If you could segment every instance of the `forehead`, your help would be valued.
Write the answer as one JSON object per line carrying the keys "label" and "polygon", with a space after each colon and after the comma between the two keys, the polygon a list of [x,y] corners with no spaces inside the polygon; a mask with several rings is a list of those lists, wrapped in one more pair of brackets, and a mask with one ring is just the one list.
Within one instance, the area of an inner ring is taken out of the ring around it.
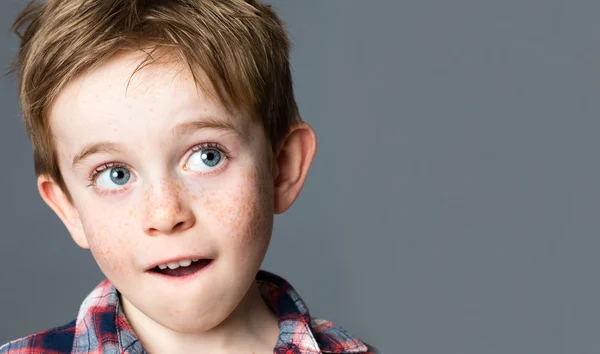
{"label": "forehead", "polygon": [[205,117],[215,120],[222,120],[233,126],[242,134],[247,134],[251,120],[245,111],[228,109],[219,101],[208,79],[202,78],[202,88],[198,87],[194,78],[187,66],[173,60],[169,61],[153,62],[136,71],[146,58],[145,53],[129,52],[117,56],[95,69],[74,79],[63,88],[52,105],[50,112],[50,125],[58,144],[72,146],[96,140],[105,140],[109,137],[134,139],[146,136],[158,136],[180,123]]}

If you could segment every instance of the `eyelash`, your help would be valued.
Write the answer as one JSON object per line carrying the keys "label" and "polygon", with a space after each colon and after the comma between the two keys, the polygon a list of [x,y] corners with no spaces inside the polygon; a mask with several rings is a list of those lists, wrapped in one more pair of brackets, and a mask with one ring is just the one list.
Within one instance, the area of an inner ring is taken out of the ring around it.
{"label": "eyelash", "polygon": [[197,152],[202,150],[211,149],[217,150],[224,155],[226,159],[230,159],[229,153],[225,148],[220,145],[221,144],[215,143],[210,142],[208,143],[203,143],[196,145],[190,149],[193,152]]}
{"label": "eyelash", "polygon": [[95,182],[98,176],[103,172],[109,169],[121,167],[121,168],[125,168],[129,169],[130,168],[128,165],[121,163],[113,162],[109,162],[111,163],[106,163],[94,169],[91,174],[87,178],[90,183],[87,187],[91,187],[95,185]]}
{"label": "eyelash", "polygon": [[[101,165],[93,170],[91,174],[86,178],[90,183],[87,187],[95,187],[95,183],[98,176],[105,171],[109,169],[116,168],[123,168],[132,169],[129,165],[117,162],[110,162]],[[190,149],[191,153],[195,153],[203,150],[210,149],[218,150],[222,154],[224,155],[224,160],[230,160],[231,158],[230,154],[224,147],[217,143],[208,142],[210,143],[203,143],[196,145]],[[121,190],[118,189],[114,191]]]}

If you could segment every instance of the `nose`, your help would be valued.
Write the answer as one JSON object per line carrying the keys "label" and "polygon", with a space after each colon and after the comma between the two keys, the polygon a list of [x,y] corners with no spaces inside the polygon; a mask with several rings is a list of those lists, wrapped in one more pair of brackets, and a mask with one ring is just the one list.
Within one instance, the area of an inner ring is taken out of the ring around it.
{"label": "nose", "polygon": [[192,227],[195,223],[195,216],[191,207],[187,201],[181,195],[182,188],[172,181],[168,180],[163,180],[158,184],[148,186],[144,194],[144,199],[146,206],[146,213],[143,226],[146,234],[150,236],[170,235],[182,232]]}

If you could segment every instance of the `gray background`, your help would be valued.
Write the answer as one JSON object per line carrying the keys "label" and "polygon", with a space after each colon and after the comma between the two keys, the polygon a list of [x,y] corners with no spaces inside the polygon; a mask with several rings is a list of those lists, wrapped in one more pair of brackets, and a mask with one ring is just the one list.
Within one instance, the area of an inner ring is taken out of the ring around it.
{"label": "gray background", "polygon": [[[272,0],[287,24],[296,46],[292,57],[298,101],[304,118],[318,131],[320,148],[302,195],[289,212],[277,219],[273,243],[263,267],[289,278],[317,316],[334,320],[387,353],[599,353],[600,290],[599,189],[598,143],[600,103],[600,2],[589,0],[405,0],[401,1],[319,0]],[[67,322],[75,316],[80,302],[102,277],[90,255],[75,246],[57,217],[42,203],[35,188],[31,152],[19,115],[15,84],[9,80],[1,81],[0,172],[0,342]],[[6,66],[15,53],[17,40],[2,30],[0,65]],[[6,29],[23,2],[4,0],[0,6],[0,23]]]}

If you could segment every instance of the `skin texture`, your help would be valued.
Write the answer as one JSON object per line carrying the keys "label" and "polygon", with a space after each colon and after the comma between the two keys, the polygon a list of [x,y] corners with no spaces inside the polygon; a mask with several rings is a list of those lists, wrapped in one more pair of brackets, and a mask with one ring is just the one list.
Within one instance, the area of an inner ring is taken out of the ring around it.
{"label": "skin texture", "polygon": [[[58,214],[78,246],[90,250],[101,270],[119,291],[126,316],[141,341],[150,352],[193,352],[199,348],[214,352],[271,352],[278,336],[277,319],[263,302],[253,281],[267,250],[271,235],[274,214],[283,212],[291,206],[300,192],[316,150],[315,132],[305,123],[296,124],[284,139],[279,150],[274,153],[260,123],[241,110],[227,110],[212,96],[197,88],[190,73],[176,62],[153,63],[132,76],[134,70],[144,57],[135,51],[114,58],[102,66],[75,79],[63,88],[50,110],[51,129],[55,138],[60,168],[73,201],[72,205],[55,182],[47,176],[38,177],[38,188],[43,199]],[[213,258],[211,265],[189,280],[178,282],[168,281],[146,271],[153,266],[172,258]],[[91,154],[73,166],[73,160],[86,145],[99,142],[122,144],[121,149]],[[177,125],[196,120],[227,123],[232,129],[205,128],[183,131],[174,129]],[[110,165],[90,182],[89,177],[93,171],[111,163],[121,165],[131,176],[122,186],[109,177],[120,166]],[[221,160],[215,167],[204,165],[200,154],[222,149]],[[193,152],[194,147],[207,143],[212,145]]]}

